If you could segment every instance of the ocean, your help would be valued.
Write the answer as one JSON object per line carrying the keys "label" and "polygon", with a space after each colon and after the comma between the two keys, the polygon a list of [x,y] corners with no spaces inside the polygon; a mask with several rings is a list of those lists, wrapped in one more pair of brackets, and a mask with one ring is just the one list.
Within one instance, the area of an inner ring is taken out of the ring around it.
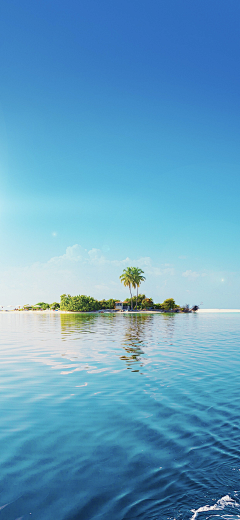
{"label": "ocean", "polygon": [[0,313],[0,520],[146,520],[171,520],[240,519],[240,317],[238,313],[221,312],[186,314],[95,314],[13,313]]}

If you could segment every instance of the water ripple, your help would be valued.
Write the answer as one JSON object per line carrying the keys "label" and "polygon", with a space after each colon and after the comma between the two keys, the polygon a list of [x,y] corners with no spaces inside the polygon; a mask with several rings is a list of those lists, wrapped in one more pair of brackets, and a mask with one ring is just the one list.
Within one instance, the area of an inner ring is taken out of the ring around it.
{"label": "water ripple", "polygon": [[240,361],[239,340],[240,316],[234,315],[121,315],[105,314],[99,315],[15,314],[7,313],[0,316],[1,335],[0,342],[1,483],[0,494],[0,519],[71,520],[109,520],[146,519],[167,520],[240,519],[240,465],[239,461],[240,429],[239,409],[240,401]]}

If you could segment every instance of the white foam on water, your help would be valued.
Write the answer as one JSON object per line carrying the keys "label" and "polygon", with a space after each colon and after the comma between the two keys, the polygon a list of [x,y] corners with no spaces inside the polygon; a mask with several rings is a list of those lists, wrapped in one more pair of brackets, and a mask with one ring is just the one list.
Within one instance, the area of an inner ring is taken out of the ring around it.
{"label": "white foam on water", "polygon": [[194,513],[190,520],[195,520],[197,516],[200,512],[204,512],[214,510],[222,510],[226,507],[237,507],[240,505],[228,495],[221,497],[213,506],[207,505],[203,506],[196,510],[190,510]]}
{"label": "white foam on water", "polygon": [[0,510],[4,509],[8,504],[9,506],[8,502],[7,504],[5,504],[2,506],[0,506]]}

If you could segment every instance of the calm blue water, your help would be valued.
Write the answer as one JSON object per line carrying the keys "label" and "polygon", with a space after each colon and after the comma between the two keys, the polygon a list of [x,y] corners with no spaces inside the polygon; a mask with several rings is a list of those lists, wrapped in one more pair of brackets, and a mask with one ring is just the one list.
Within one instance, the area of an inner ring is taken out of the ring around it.
{"label": "calm blue water", "polygon": [[69,520],[186,519],[199,520],[215,518],[232,520],[240,518],[240,352],[239,346],[240,314],[154,315],[78,315],[2,313],[0,317],[1,338],[0,343],[0,520],[32,519],[37,520]]}

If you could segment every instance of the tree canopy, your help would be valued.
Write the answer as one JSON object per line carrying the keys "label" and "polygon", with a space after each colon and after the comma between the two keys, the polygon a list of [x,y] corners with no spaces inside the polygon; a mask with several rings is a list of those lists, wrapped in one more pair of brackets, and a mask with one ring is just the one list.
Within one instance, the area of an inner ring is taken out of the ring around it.
{"label": "tree canopy", "polygon": [[50,305],[48,303],[42,302],[38,302],[40,303],[35,304],[35,307],[38,307],[42,309],[42,310],[46,310],[50,308]]}
{"label": "tree canopy", "polygon": [[53,302],[50,306],[51,309],[53,310],[60,309],[60,304],[56,302]]}
{"label": "tree canopy", "polygon": [[174,299],[172,298],[168,298],[170,299],[166,299],[161,305],[161,308],[164,310],[168,311],[173,310],[178,307],[176,304]]}
{"label": "tree canopy", "polygon": [[132,288],[137,288],[136,305],[136,310],[137,308],[138,293],[138,289],[140,286],[141,282],[145,280],[145,277],[143,276],[144,272],[140,268],[136,267],[126,267],[128,268],[124,269],[122,275],[121,274],[119,278],[120,278],[121,282],[123,282],[125,286],[129,287],[130,292],[131,304],[131,310],[133,309],[133,305]]}

